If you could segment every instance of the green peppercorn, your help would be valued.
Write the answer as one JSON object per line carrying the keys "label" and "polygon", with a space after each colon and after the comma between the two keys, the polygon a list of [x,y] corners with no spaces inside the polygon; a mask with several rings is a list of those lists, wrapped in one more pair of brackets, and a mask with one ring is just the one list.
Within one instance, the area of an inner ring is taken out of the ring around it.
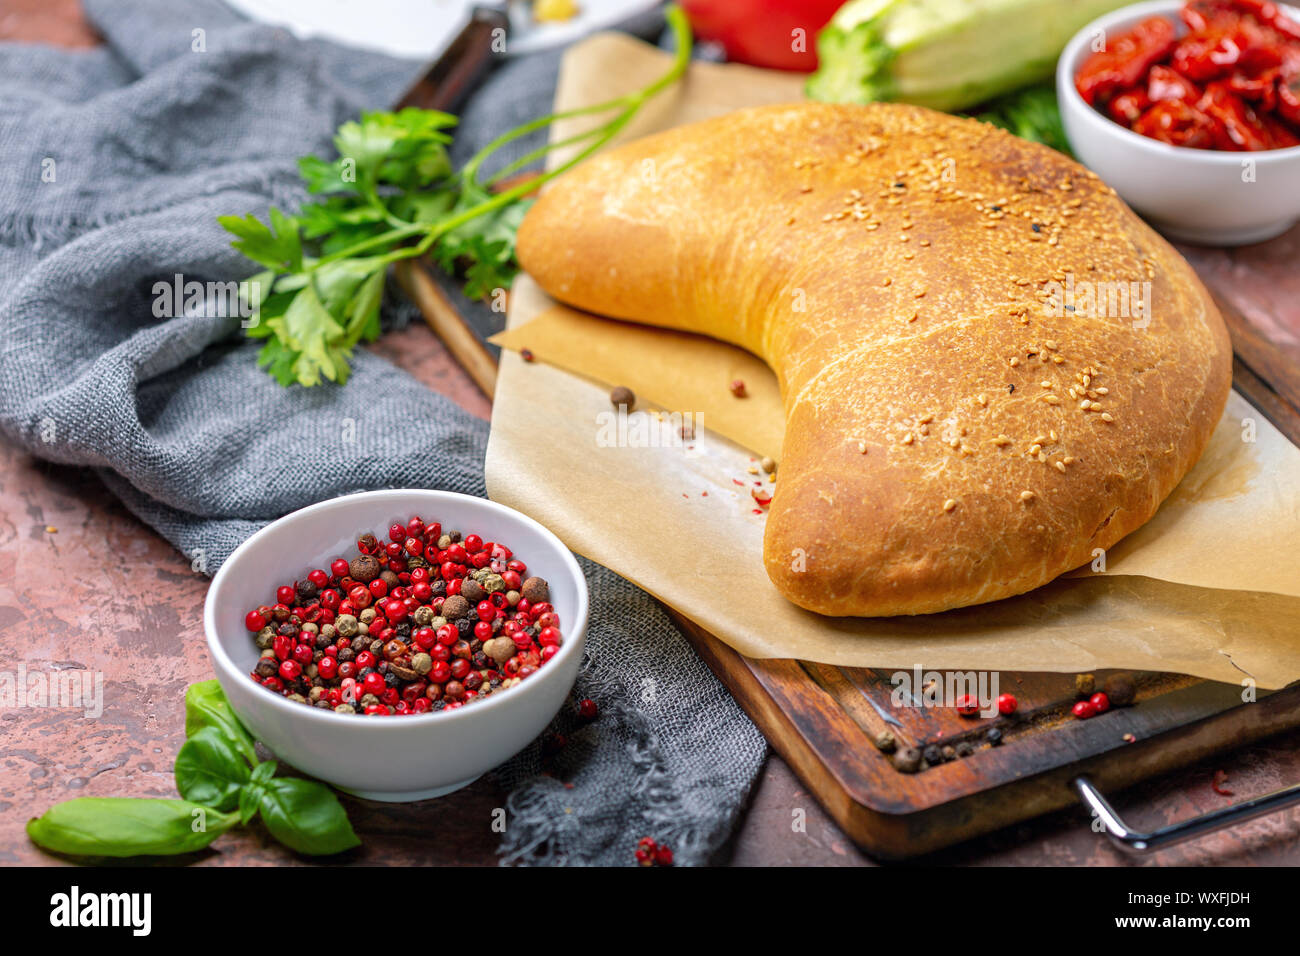
{"label": "green peppercorn", "polygon": [[876,735],[873,742],[877,749],[886,754],[893,753],[897,746],[897,741],[894,735],[891,731],[886,730]]}

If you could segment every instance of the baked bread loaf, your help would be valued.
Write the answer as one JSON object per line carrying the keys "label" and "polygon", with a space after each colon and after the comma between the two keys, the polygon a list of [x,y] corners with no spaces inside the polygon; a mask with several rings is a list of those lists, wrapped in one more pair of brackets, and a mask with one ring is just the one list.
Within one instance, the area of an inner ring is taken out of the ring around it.
{"label": "baked bread loaf", "polygon": [[599,314],[710,335],[757,353],[780,377],[787,435],[764,538],[764,565],[777,588],[793,603],[824,614],[873,616],[935,612],[1024,593],[1086,562],[1147,521],[1200,455],[1222,412],[1230,388],[1231,352],[1225,327],[1209,295],[1184,260],[1091,173],[1063,155],[978,122],[902,105],[801,104],[750,109],[664,132],[597,155],[552,184],[531,209],[517,234],[521,265],[556,299]]}

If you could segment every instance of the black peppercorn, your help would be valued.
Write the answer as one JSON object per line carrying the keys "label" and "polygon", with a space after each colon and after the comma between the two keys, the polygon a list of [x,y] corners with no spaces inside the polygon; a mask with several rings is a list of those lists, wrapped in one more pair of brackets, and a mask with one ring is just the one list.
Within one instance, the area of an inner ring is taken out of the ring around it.
{"label": "black peppercorn", "polygon": [[633,408],[636,402],[636,397],[632,390],[624,386],[617,386],[611,390],[609,397],[611,404],[616,408],[622,407],[626,410]]}
{"label": "black peppercorn", "polygon": [[955,748],[956,757],[966,757],[971,755],[974,751],[973,745],[967,741],[962,741],[957,744]]}
{"label": "black peppercorn", "polygon": [[1001,744],[1003,740],[1003,732],[998,727],[992,727],[987,731],[986,738],[988,742],[991,746],[997,746]]}
{"label": "black peppercorn", "polygon": [[296,592],[299,605],[304,606],[311,604],[319,596],[320,590],[315,584],[308,580],[296,582]]}
{"label": "black peppercorn", "polygon": [[940,749],[934,745],[928,745],[923,752],[923,757],[928,764],[935,765],[942,763],[943,759]]}
{"label": "black peppercorn", "polygon": [[1136,686],[1131,674],[1125,673],[1119,673],[1108,676],[1103,683],[1103,690],[1106,694],[1112,706],[1127,706],[1134,703],[1136,695]]}

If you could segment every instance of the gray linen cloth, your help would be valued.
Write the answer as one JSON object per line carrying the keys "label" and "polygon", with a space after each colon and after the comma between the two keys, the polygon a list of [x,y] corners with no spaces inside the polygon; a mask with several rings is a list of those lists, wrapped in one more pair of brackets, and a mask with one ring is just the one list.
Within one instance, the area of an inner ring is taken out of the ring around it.
{"label": "gray linen cloth", "polygon": [[[419,65],[313,41],[243,20],[215,0],[85,0],[86,12],[106,42],[90,52],[0,44],[0,427],[9,439],[47,461],[93,468],[130,509],[191,558],[197,571],[212,573],[239,542],[268,521],[310,503],[361,489],[414,486],[482,495],[486,425],[378,357],[361,352],[348,385],[284,389],[255,366],[256,345],[240,338],[237,318],[154,316],[153,286],[178,274],[201,281],[238,279],[255,271],[231,246],[215,217],[301,203],[295,157],[308,152],[327,153],[335,126],[364,108],[388,108],[420,71]],[[654,601],[609,570],[585,562],[593,600],[588,652],[574,696],[596,699],[602,717],[581,727],[563,713],[554,727],[569,743],[543,767],[537,743],[499,770],[511,791],[502,861],[628,865],[638,838],[650,834],[671,844],[680,863],[708,863],[726,841],[766,752],[760,735]],[[512,62],[499,70],[469,106],[458,155],[521,119],[547,112],[559,57],[549,54]],[[410,307],[387,308],[390,322]]]}

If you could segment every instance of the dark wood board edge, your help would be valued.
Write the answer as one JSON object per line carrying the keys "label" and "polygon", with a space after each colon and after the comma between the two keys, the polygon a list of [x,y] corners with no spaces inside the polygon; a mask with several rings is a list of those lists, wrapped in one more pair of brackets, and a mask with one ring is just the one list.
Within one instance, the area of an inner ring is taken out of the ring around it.
{"label": "dark wood board edge", "polygon": [[[1261,333],[1257,325],[1245,318],[1238,309],[1222,296],[1211,293],[1228,329],[1234,355],[1234,385],[1244,392],[1242,385],[1237,380],[1238,369],[1248,370],[1252,379],[1265,387],[1274,398],[1270,403],[1289,409],[1294,417],[1300,409],[1300,350],[1271,341]],[[1300,434],[1287,432],[1293,442],[1300,445]]]}
{"label": "dark wood board edge", "polygon": [[[855,843],[879,859],[900,860],[918,856],[1037,816],[1078,804],[1068,783],[1086,772],[1103,791],[1112,792],[1300,724],[1300,687],[1291,687],[1254,703],[1202,718],[1116,749],[1102,753],[1041,773],[1030,773],[1000,785],[909,812],[887,812],[866,805],[851,793],[855,782],[842,773],[846,761],[826,761],[826,752],[838,750],[860,753],[870,746],[861,730],[806,674],[801,680],[796,660],[748,660],[678,613],[670,611],[701,656],[823,807]],[[791,693],[806,703],[797,713],[817,713],[825,732],[815,742],[791,719]],[[899,774],[899,781],[917,780]]]}
{"label": "dark wood board edge", "polygon": [[1235,388],[1262,414],[1295,445],[1300,446],[1300,411],[1289,403],[1264,380],[1242,361],[1239,356],[1234,355],[1233,368],[1233,383]]}

